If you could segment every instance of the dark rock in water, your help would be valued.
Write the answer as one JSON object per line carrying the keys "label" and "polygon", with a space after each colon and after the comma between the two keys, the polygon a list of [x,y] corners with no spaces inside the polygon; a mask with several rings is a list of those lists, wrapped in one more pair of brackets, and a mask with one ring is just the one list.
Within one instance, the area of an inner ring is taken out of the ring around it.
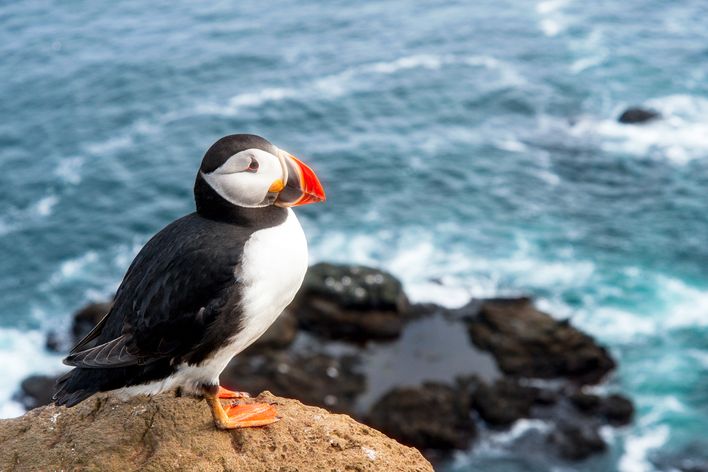
{"label": "dark rock in water", "polygon": [[519,419],[529,416],[537,394],[537,389],[520,385],[515,379],[500,379],[492,385],[482,384],[477,388],[473,395],[472,403],[482,419],[490,424],[500,426],[507,426]]}
{"label": "dark rock in water", "polygon": [[366,378],[357,371],[357,359],[353,356],[332,357],[321,353],[308,353],[285,351],[270,351],[261,355],[249,356],[238,356],[234,358],[221,375],[221,384],[229,388],[248,392],[271,391],[275,394],[297,399],[306,404],[320,406],[336,412],[353,413],[356,398],[366,389]]}
{"label": "dark rock in water", "polygon": [[373,339],[392,339],[400,335],[404,322],[404,316],[409,304],[400,282],[388,273],[368,267],[322,263],[310,267],[302,288],[293,306],[297,319],[303,329],[325,338],[358,341]]}
{"label": "dark rock in water", "polygon": [[41,375],[33,375],[24,379],[20,386],[20,391],[16,396],[17,400],[28,410],[51,403],[55,384],[57,377]]}
{"label": "dark rock in water", "polygon": [[46,339],[45,344],[46,349],[51,352],[58,353],[63,351],[63,345],[61,336],[57,332],[52,330],[48,332]]}
{"label": "dark rock in water", "polygon": [[579,410],[586,413],[591,413],[597,411],[601,403],[601,398],[599,395],[587,393],[580,391],[576,391],[569,396],[569,399],[574,406]]}
{"label": "dark rock in water", "polygon": [[618,122],[625,124],[640,124],[660,118],[661,114],[656,111],[640,107],[628,107],[618,118]]}
{"label": "dark rock in water", "polygon": [[112,306],[112,302],[93,302],[84,306],[72,315],[72,323],[70,332],[65,334],[54,331],[50,331],[47,335],[45,345],[49,351],[58,353],[67,351],[87,335],[108,312]]}
{"label": "dark rock in water", "polygon": [[73,344],[75,344],[86,336],[108,312],[112,306],[112,302],[106,302],[102,303],[90,303],[74,314],[73,319],[71,332],[73,339]]}
{"label": "dark rock in water", "polygon": [[570,460],[582,460],[596,453],[604,451],[607,447],[596,426],[589,423],[573,423],[564,421],[560,421],[555,427],[553,431],[547,437],[548,442],[556,448],[559,455],[564,458]]}
{"label": "dark rock in water", "polygon": [[483,301],[477,314],[468,319],[468,331],[475,345],[492,353],[503,372],[514,376],[544,378],[566,378],[582,384],[598,382],[611,370],[615,367],[615,363],[606,350],[595,342],[592,338],[573,327],[567,322],[561,322],[536,309],[528,298],[494,299]]}
{"label": "dark rock in water", "polygon": [[548,406],[556,404],[559,400],[560,396],[558,392],[552,389],[538,388],[536,391],[534,399],[534,403],[538,405]]}
{"label": "dark rock in water", "polygon": [[281,350],[287,348],[295,339],[297,335],[298,322],[290,310],[286,310],[278,318],[268,329],[265,333],[240,355],[247,356],[269,350]]}
{"label": "dark rock in water", "polygon": [[579,391],[570,395],[569,399],[574,406],[583,413],[601,418],[615,425],[621,425],[628,424],[633,417],[634,409],[632,402],[624,396],[617,394],[612,394],[606,397],[602,397],[598,395],[586,393]]}
{"label": "dark rock in water", "polygon": [[631,423],[634,413],[634,407],[630,399],[618,394],[612,394],[603,400],[600,409],[601,414],[612,424],[617,425],[623,425]]}
{"label": "dark rock in water", "polygon": [[407,445],[422,449],[431,448],[444,451],[467,448],[477,432],[469,413],[469,406],[467,398],[454,388],[446,385],[434,383],[426,383],[419,387],[396,388],[385,395],[373,406],[366,423]]}

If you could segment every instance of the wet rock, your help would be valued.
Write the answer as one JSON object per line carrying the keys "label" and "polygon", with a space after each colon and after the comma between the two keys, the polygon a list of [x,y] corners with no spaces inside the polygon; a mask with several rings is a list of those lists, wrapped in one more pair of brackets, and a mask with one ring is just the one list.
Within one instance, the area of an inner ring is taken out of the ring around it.
{"label": "wet rock", "polygon": [[321,263],[310,267],[302,288],[294,304],[292,305],[301,328],[324,338],[363,341],[373,339],[393,339],[400,335],[404,322],[404,317],[409,304],[400,282],[390,274],[376,269],[360,266]]}
{"label": "wet rock", "polygon": [[77,343],[87,335],[109,311],[112,305],[112,302],[96,302],[87,305],[74,314],[72,324],[71,333],[73,340],[73,344],[72,345]]}
{"label": "wet rock", "polygon": [[280,395],[295,398],[306,403],[324,407],[332,411],[339,412],[354,413],[355,399],[366,389],[366,378],[357,371],[357,359],[353,356],[332,357],[321,353],[279,351],[277,352],[266,352],[261,355],[251,356],[236,356],[221,375],[221,384],[240,391],[253,392],[268,390]]}
{"label": "wet rock", "polygon": [[560,399],[559,393],[555,390],[544,388],[537,388],[535,393],[534,403],[538,405],[548,406],[556,404]]}
{"label": "wet rock", "polygon": [[472,405],[483,419],[489,424],[499,426],[507,426],[521,418],[529,417],[531,408],[535,402],[538,390],[531,387],[523,386],[513,379],[500,379],[492,385],[482,384],[475,391],[472,398]]}
{"label": "wet rock", "polygon": [[581,391],[577,391],[572,393],[569,397],[569,399],[574,406],[579,410],[586,413],[592,413],[596,411],[599,407],[601,403],[601,398],[599,395],[588,393]]}
{"label": "wet rock", "polygon": [[446,451],[467,448],[476,434],[475,424],[470,417],[468,399],[453,387],[435,383],[426,383],[419,387],[397,388],[387,393],[373,406],[367,420],[368,424],[405,444],[422,449],[434,449]]}
{"label": "wet rock", "polygon": [[24,379],[21,383],[20,390],[16,396],[17,400],[28,410],[51,403],[55,384],[57,376],[33,375]]}
{"label": "wet rock", "polygon": [[547,440],[557,451],[560,456],[569,460],[582,460],[596,453],[602,452],[608,447],[600,435],[596,425],[589,423],[582,423],[559,421],[555,426],[552,432],[548,435]]}
{"label": "wet rock", "polygon": [[630,423],[634,413],[634,408],[632,402],[625,397],[619,394],[614,394],[604,397],[594,394],[578,391],[570,395],[569,399],[574,406],[580,411],[588,415],[599,417],[614,425],[622,425]]}
{"label": "wet rock", "polygon": [[298,323],[296,318],[290,310],[287,310],[278,317],[278,318],[258,340],[239,356],[247,356],[269,350],[281,350],[287,348],[295,339],[297,335]]}
{"label": "wet rock", "polygon": [[45,346],[48,351],[56,353],[63,352],[64,350],[64,342],[62,342],[62,337],[55,331],[53,330],[48,332],[45,342]]}
{"label": "wet rock", "polygon": [[640,107],[628,107],[618,118],[618,122],[625,124],[640,124],[660,118],[661,114],[656,111]]}
{"label": "wet rock", "polygon": [[480,348],[491,352],[503,372],[514,376],[544,378],[566,378],[582,384],[598,382],[611,370],[615,367],[615,363],[606,350],[591,338],[564,321],[559,321],[536,309],[528,298],[494,299],[483,301],[476,315],[467,318],[468,328],[472,341]]}
{"label": "wet rock", "polygon": [[603,400],[600,408],[600,412],[611,424],[618,425],[625,425],[630,423],[634,414],[634,407],[632,402],[627,398],[618,394],[612,394]]}

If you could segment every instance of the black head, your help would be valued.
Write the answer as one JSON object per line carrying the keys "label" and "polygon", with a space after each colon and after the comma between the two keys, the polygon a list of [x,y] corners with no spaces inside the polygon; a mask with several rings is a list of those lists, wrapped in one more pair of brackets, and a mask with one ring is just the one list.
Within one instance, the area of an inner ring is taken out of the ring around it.
{"label": "black head", "polygon": [[262,137],[248,134],[235,134],[220,139],[210,147],[203,158],[196,180],[194,192],[198,212],[202,215],[217,218],[233,213],[234,209],[256,209],[274,206],[287,207],[324,200],[324,192],[317,178],[311,169],[288,153],[281,150]]}
{"label": "black head", "polygon": [[268,141],[260,136],[249,134],[235,134],[226,136],[218,140],[208,149],[203,158],[200,168],[201,173],[209,174],[220,167],[231,157],[243,151],[250,149],[258,149],[276,156],[277,148]]}

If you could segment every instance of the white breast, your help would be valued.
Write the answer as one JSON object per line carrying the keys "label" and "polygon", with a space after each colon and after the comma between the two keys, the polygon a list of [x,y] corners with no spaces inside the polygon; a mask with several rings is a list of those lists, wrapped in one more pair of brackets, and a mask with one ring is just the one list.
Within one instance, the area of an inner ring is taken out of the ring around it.
{"label": "white breast", "polygon": [[173,375],[161,381],[121,389],[119,393],[122,396],[145,394],[151,395],[181,387],[187,392],[195,391],[202,384],[217,383],[219,376],[233,356],[242,351],[260,337],[290,303],[302,284],[308,265],[308,255],[307,244],[304,233],[293,211],[288,209],[287,218],[281,225],[254,232],[245,245],[241,264],[236,276],[243,284],[241,306],[243,318],[240,332],[231,339],[229,343],[199,365],[181,364]]}
{"label": "white breast", "polygon": [[242,280],[243,288],[241,305],[244,318],[241,331],[234,340],[240,349],[235,354],[244,349],[262,335],[293,299],[302,284],[308,265],[308,257],[307,244],[303,230],[293,211],[288,208],[288,215],[285,222],[280,225],[255,232],[246,243],[240,271],[236,275]]}

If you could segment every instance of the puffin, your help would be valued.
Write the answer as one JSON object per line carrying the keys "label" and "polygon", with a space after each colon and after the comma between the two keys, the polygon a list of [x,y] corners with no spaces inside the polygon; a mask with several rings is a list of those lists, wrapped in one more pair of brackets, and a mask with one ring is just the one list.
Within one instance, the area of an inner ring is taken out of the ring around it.
{"label": "puffin", "polygon": [[196,211],[172,222],[151,238],[132,261],[118,289],[111,309],[70,352],[63,362],[74,368],[58,379],[53,399],[57,405],[74,406],[98,392],[110,392],[125,400],[137,395],[154,395],[164,392],[204,398],[209,406],[217,429],[230,429],[268,425],[280,419],[273,405],[246,400],[248,393],[230,390],[220,385],[219,376],[230,360],[259,338],[291,302],[302,283],[308,266],[307,240],[292,207],[324,201],[325,193],[317,175],[304,163],[258,135],[236,134],[221,138],[208,149],[201,162],[194,185]]}

